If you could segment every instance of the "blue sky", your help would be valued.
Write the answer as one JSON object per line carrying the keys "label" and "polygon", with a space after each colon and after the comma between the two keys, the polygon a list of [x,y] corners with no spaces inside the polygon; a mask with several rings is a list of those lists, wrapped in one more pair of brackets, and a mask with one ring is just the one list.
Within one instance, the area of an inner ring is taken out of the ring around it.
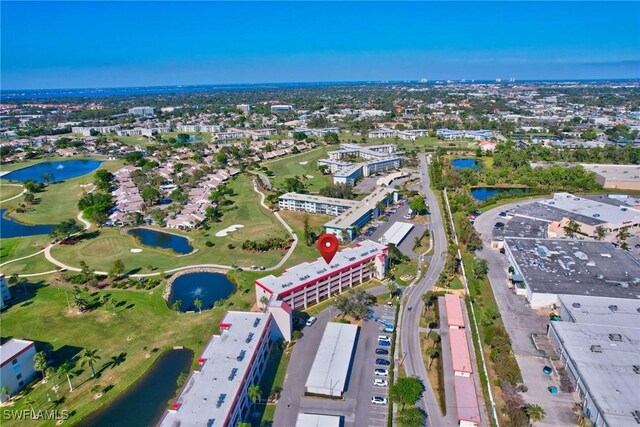
{"label": "blue sky", "polygon": [[284,2],[180,2],[12,2],[2,0],[1,5],[1,85],[3,89],[53,88],[318,81],[428,79],[493,79],[497,77],[527,79],[640,78],[640,3],[554,2],[425,2],[392,3]]}

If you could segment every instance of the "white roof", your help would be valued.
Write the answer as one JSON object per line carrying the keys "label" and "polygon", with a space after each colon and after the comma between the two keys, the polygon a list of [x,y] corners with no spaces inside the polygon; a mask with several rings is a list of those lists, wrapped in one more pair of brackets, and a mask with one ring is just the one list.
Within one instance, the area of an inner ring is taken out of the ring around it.
{"label": "white roof", "polygon": [[350,209],[339,216],[327,222],[324,226],[335,229],[345,229],[351,226],[368,212],[376,208],[377,203],[383,201],[390,194],[398,191],[390,188],[384,187],[376,190],[367,196],[355,207]]}
{"label": "white roof", "polygon": [[17,339],[11,339],[0,346],[0,367],[13,359],[22,352],[30,346],[34,345],[33,341]]}
{"label": "white roof", "polygon": [[358,205],[358,201],[335,198],[313,195],[290,192],[279,196],[279,199],[286,200],[294,200],[302,202],[320,203],[324,204],[349,207],[354,207]]}
{"label": "white roof", "polygon": [[559,300],[572,318],[562,320],[567,321],[572,321],[577,323],[616,326],[640,325],[640,302],[636,299],[629,299],[591,296],[573,295],[559,295]]}
{"label": "white roof", "polygon": [[358,330],[358,326],[347,324],[328,322],[310,372],[305,385],[308,392],[311,387],[316,392],[319,390],[326,390],[326,394],[334,394],[339,391],[344,392],[347,381],[347,377]]}
{"label": "white roof", "polygon": [[315,414],[299,413],[297,420],[296,427],[341,427],[341,416],[329,415]]}
{"label": "white roof", "polygon": [[540,201],[541,204],[554,207],[572,213],[585,216],[613,225],[624,225],[629,222],[637,222],[640,218],[640,211],[634,209],[630,207],[620,207],[590,199],[573,195],[569,193],[555,193],[553,199]]}
{"label": "white roof", "polygon": [[287,270],[279,277],[271,275],[256,280],[256,283],[266,288],[274,294],[278,295],[296,287],[315,280],[320,276],[329,275],[350,265],[358,263],[365,259],[382,254],[386,251],[386,247],[370,240],[363,240],[354,247],[350,247],[337,252],[329,265],[321,257],[310,263],[306,262],[295,266]]}
{"label": "white roof", "polygon": [[176,401],[181,404],[178,410],[169,410],[159,425],[169,427],[180,425],[187,426],[205,426],[210,427],[223,426],[232,409],[236,396],[240,392],[245,374],[250,367],[250,363],[261,342],[261,337],[267,325],[270,314],[265,313],[239,312],[229,311],[222,322],[231,325],[228,330],[223,330],[220,336],[213,336],[200,358],[206,359],[200,371],[193,374]]}
{"label": "white roof", "polygon": [[396,222],[385,232],[380,241],[384,244],[393,244],[397,246],[414,227],[414,225],[410,223],[400,222]]}
{"label": "white roof", "polygon": [[630,181],[632,182],[640,180],[640,165],[626,165],[604,164],[580,164],[585,168],[611,181]]}

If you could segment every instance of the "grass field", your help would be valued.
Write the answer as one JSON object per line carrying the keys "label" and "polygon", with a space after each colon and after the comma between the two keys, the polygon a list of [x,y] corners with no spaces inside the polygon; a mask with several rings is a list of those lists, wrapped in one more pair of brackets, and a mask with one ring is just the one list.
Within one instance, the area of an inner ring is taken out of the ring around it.
{"label": "grass field", "polygon": [[[198,251],[185,256],[177,256],[170,252],[140,245],[132,236],[122,234],[119,228],[98,230],[98,237],[85,240],[71,246],[55,246],[51,254],[57,259],[69,265],[77,266],[80,260],[84,260],[91,267],[98,270],[108,271],[115,260],[120,259],[125,263],[127,272],[152,272],[149,266],[155,267],[159,271],[194,264],[221,264],[248,267],[252,265],[261,266],[270,266],[276,264],[287,251],[282,250],[263,253],[249,253],[241,249],[242,242],[248,239],[262,240],[274,236],[284,237],[287,233],[271,212],[259,206],[259,196],[253,189],[251,176],[241,175],[229,184],[236,194],[230,197],[234,204],[226,207],[221,222],[213,224],[209,231],[197,230],[186,232],[172,230],[170,232],[190,237],[192,246]],[[224,237],[215,237],[216,232],[237,224],[245,226]],[[130,253],[131,248],[143,248],[141,253]],[[206,247],[207,240],[215,243],[213,247]],[[235,248],[228,248],[229,243]]]}
{"label": "grass field", "polygon": [[23,190],[22,185],[12,184],[2,184],[0,187],[0,200],[5,200],[11,198],[20,194]]}
{"label": "grass field", "polygon": [[[85,175],[58,183],[54,183],[45,187],[44,191],[36,193],[37,204],[28,207],[28,211],[24,213],[18,213],[13,211],[19,204],[24,202],[22,197],[1,204],[0,207],[8,209],[11,216],[21,222],[28,224],[53,224],[58,223],[70,218],[76,218],[78,212],[77,207],[77,203],[84,191],[82,185],[93,183],[93,172]],[[99,169],[105,169],[110,171],[114,171],[122,167],[123,163],[120,161],[110,161],[102,163]]]}
{"label": "grass field", "polygon": [[331,175],[322,175],[317,168],[317,160],[326,157],[328,151],[338,150],[339,146],[335,145],[333,146],[324,146],[296,155],[288,156],[280,159],[264,162],[261,164],[276,174],[274,177],[270,177],[272,184],[277,188],[282,188],[285,178],[299,176],[306,185],[307,192],[317,192],[332,182]]}
{"label": "grass field", "polygon": [[[178,314],[168,309],[162,297],[162,286],[151,292],[131,291],[108,291],[120,303],[116,316],[101,307],[81,315],[74,310],[69,311],[65,291],[70,292],[70,286],[64,285],[55,286],[47,285],[43,281],[27,285],[26,294],[22,286],[10,288],[16,299],[2,315],[3,337],[27,338],[36,341],[38,350],[50,350],[56,365],[74,357],[84,348],[97,349],[101,359],[96,365],[96,370],[100,372],[99,378],[91,379],[89,369],[75,366],[72,381],[75,390],[70,393],[66,380],[50,380],[47,384],[38,383],[29,394],[34,401],[33,410],[54,409],[54,403],[47,400],[56,396],[51,387],[56,383],[60,383],[58,395],[62,402],[56,409],[65,409],[74,414],[71,419],[72,423],[115,397],[136,381],[153,363],[162,352],[180,344],[191,349],[198,355],[211,335],[217,332],[217,325],[222,318],[223,308],[217,308],[197,314]],[[103,387],[113,387],[100,398],[96,400],[90,389],[97,384]],[[11,409],[18,410],[28,408],[25,399],[19,399]],[[236,293],[228,300],[234,305],[247,298]],[[119,356],[120,363],[110,367],[104,367],[105,363]],[[21,422],[4,420],[2,424],[8,426],[18,426]],[[54,425],[53,422],[35,421],[31,425]]]}

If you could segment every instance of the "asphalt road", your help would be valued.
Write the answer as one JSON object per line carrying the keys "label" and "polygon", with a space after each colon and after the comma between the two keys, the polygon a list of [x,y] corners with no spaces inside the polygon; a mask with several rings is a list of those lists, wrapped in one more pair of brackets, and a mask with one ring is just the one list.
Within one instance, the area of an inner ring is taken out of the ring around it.
{"label": "asphalt road", "polygon": [[417,404],[427,411],[428,417],[427,422],[429,426],[457,426],[455,411],[448,411],[446,418],[441,415],[435,396],[427,378],[426,369],[423,362],[419,337],[419,320],[424,306],[421,297],[425,292],[432,288],[444,266],[447,243],[442,214],[439,208],[439,201],[430,187],[430,179],[428,173],[425,154],[420,154],[421,191],[425,197],[431,213],[431,225],[434,242],[434,250],[432,260],[422,280],[410,289],[405,292],[406,298],[403,305],[402,322],[400,332],[401,353],[399,357],[404,359],[403,365],[408,376],[418,376],[424,383],[426,388],[422,401]]}

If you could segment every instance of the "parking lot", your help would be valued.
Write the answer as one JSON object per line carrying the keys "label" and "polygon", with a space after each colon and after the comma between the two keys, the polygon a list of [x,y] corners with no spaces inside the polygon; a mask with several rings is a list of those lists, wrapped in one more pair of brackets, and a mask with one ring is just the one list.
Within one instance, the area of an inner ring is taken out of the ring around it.
{"label": "parking lot", "polygon": [[[378,366],[375,359],[382,358],[391,361],[391,355],[376,355],[376,348],[388,348],[378,346],[378,335],[388,335],[391,339],[391,333],[382,332],[383,324],[372,319],[363,320],[357,339],[355,355],[353,359],[347,387],[343,399],[334,399],[304,396],[304,386],[325,328],[331,316],[338,313],[330,308],[317,315],[318,320],[311,326],[303,329],[303,336],[296,342],[285,380],[282,394],[275,414],[274,425],[295,425],[298,413],[303,412],[344,416],[344,427],[357,427],[364,426],[381,427],[387,425],[388,404],[372,404],[372,396],[388,397],[388,386],[374,386],[375,378],[389,380],[388,376],[375,376],[375,369],[380,368],[389,370],[389,366]],[[375,315],[385,322],[394,323],[395,306],[376,306],[372,308]]]}

